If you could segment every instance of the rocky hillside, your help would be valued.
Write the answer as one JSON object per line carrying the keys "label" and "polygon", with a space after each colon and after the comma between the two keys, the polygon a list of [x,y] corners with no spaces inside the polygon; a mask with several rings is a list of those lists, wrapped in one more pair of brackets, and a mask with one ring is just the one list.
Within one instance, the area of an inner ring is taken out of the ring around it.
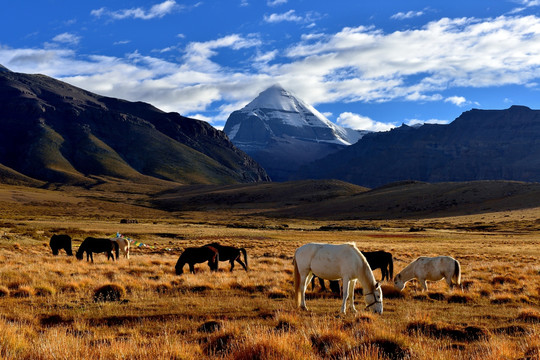
{"label": "rocky hillside", "polygon": [[30,179],[51,182],[77,184],[91,184],[106,177],[125,179],[141,182],[165,180],[187,184],[226,184],[269,180],[265,171],[254,161],[230,142],[225,134],[205,122],[184,117],[176,113],[166,113],[146,103],[126,101],[97,95],[46,76],[14,73],[1,66],[0,71],[0,176],[3,182],[16,181],[31,182]]}
{"label": "rocky hillside", "polygon": [[465,113],[448,125],[426,125],[416,128],[405,125],[387,132],[367,134],[355,144],[301,169],[294,175],[295,179],[316,178],[333,178],[372,188],[396,181],[411,180],[431,182],[489,180],[515,180],[533,182],[540,182],[540,110],[534,110],[521,106],[513,106],[505,110],[480,110],[474,109]]}

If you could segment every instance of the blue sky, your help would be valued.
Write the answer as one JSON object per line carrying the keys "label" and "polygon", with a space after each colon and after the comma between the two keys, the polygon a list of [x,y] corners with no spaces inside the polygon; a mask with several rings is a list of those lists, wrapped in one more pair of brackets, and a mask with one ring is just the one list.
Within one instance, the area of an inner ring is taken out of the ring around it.
{"label": "blue sky", "polygon": [[13,71],[45,74],[97,93],[129,100],[148,102],[163,110],[201,119],[222,128],[230,112],[241,108],[267,87],[278,83],[315,107],[333,122],[356,129],[383,130],[406,123],[431,122],[448,123],[470,108],[501,109],[517,104],[540,109],[540,0],[407,1],[249,0],[205,1],[160,0],[152,1],[114,1],[21,0],[5,2],[0,13],[0,63]]}

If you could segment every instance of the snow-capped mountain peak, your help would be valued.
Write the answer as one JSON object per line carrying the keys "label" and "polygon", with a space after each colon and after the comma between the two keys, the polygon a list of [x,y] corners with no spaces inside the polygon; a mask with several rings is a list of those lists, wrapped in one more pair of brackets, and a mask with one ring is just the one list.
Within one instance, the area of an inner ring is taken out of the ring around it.
{"label": "snow-capped mountain peak", "polygon": [[230,121],[235,113],[241,114],[245,117],[255,117],[262,121],[260,125],[270,132],[272,136],[288,136],[309,141],[324,142],[349,145],[357,141],[362,135],[358,132],[350,129],[346,129],[334,124],[312,106],[301,100],[277,83],[263,91],[252,101],[240,110],[231,114],[224,130],[233,142],[241,134],[242,123]]}

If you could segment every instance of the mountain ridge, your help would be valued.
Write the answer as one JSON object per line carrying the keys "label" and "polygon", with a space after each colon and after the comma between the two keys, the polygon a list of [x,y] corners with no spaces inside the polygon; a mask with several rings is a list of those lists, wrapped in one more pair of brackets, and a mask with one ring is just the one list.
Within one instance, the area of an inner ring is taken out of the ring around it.
{"label": "mountain ridge", "polygon": [[183,183],[229,183],[270,180],[265,171],[254,161],[232,144],[224,133],[202,121],[184,117],[176,113],[166,113],[149,104],[141,102],[132,102],[98,95],[43,75],[15,73],[7,70],[0,72],[0,163],[18,173],[39,181],[89,184],[95,182],[94,176],[106,176],[129,179],[136,181],[169,181]]}
{"label": "mountain ridge", "polygon": [[368,134],[355,144],[338,152],[303,167],[293,175],[292,179],[314,178],[312,179],[333,178],[372,188],[396,181],[411,180],[430,182],[490,180],[509,180],[533,182],[540,182],[540,111],[523,106],[513,106],[504,110],[487,110],[473,109],[462,114],[449,125],[428,124],[415,128],[404,125],[386,132]]}

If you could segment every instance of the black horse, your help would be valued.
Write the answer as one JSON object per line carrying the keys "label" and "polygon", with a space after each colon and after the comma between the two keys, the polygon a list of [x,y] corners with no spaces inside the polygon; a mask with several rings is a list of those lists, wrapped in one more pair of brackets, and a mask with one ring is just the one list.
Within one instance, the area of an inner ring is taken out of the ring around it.
{"label": "black horse", "polygon": [[362,253],[365,257],[371,268],[370,270],[381,269],[382,278],[381,281],[385,280],[392,281],[393,277],[393,259],[391,253],[380,250],[379,251],[367,252],[362,251]]}
{"label": "black horse", "polygon": [[[331,292],[335,294],[340,294],[341,292],[341,287],[339,281],[340,280],[329,280],[330,288]],[[324,281],[325,279],[315,276],[314,276],[311,281],[312,289],[313,290],[315,286],[315,278],[319,278],[319,283],[321,287],[320,291],[326,291],[326,287]]]}
{"label": "black horse", "polygon": [[[212,247],[218,250],[219,256],[219,261],[229,261],[231,266],[230,270],[232,273],[234,266],[234,262],[237,261],[241,265],[242,265],[245,271],[248,271],[248,262],[247,253],[244,248],[238,248],[231,246],[224,246],[217,243],[212,243],[204,246]],[[245,263],[241,260],[241,254],[243,254]]]}
{"label": "black horse", "polygon": [[207,261],[209,266],[212,271],[217,271],[218,269],[219,255],[218,250],[212,247],[208,246],[201,247],[192,247],[186,248],[180,256],[175,266],[175,270],[177,275],[181,275],[183,272],[183,268],[186,263],[188,264],[191,273],[195,273],[194,264],[198,263],[202,263]]}
{"label": "black horse", "polygon": [[116,260],[119,256],[119,247],[117,242],[110,239],[104,238],[99,238],[87,237],[81,244],[76,254],[76,258],[82,261],[84,252],[86,252],[87,256],[87,261],[91,260],[93,263],[93,253],[100,253],[104,252],[107,253],[107,260],[111,259],[115,260],[113,253],[113,249],[116,254]]}
{"label": "black horse", "polygon": [[52,250],[53,255],[58,255],[60,249],[64,249],[66,253],[69,257],[73,255],[72,250],[72,240],[70,236],[65,234],[61,235],[55,235],[57,234],[53,235],[52,236],[49,244]]}

